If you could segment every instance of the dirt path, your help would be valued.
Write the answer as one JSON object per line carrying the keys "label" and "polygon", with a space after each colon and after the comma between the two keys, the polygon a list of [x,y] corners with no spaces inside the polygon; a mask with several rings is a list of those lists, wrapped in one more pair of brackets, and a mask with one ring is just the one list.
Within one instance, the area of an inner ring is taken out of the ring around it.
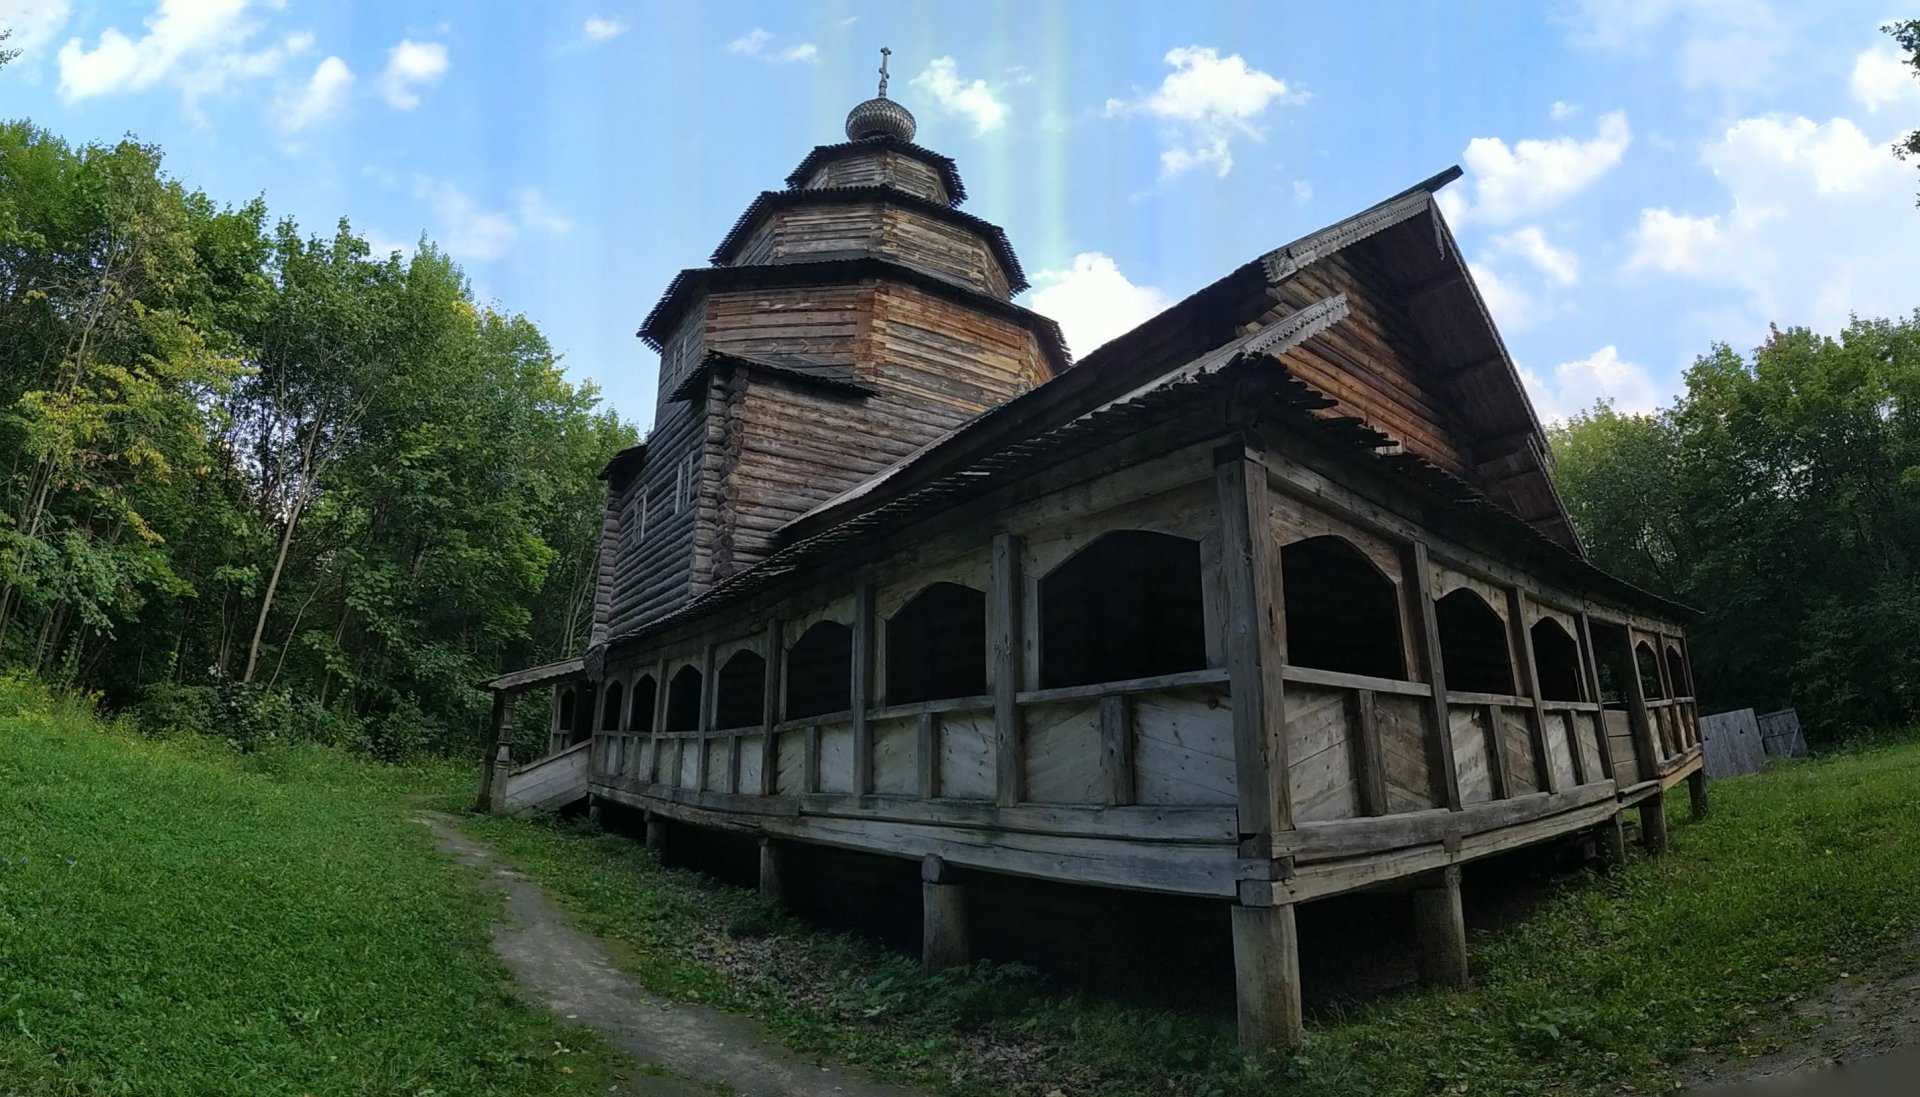
{"label": "dirt path", "polygon": [[635,1077],[630,1091],[643,1097],[711,1097],[717,1088],[744,1097],[920,1097],[915,1091],[868,1082],[833,1068],[817,1066],[782,1048],[752,1020],[693,1005],[671,1002],[647,994],[617,969],[602,942],[578,930],[536,884],[500,860],[489,847],[462,834],[448,816],[427,812],[419,818],[436,834],[440,850],[481,871],[485,885],[505,895],[507,917],[492,926],[492,946],[522,986],[560,1016],[588,1025],[643,1064],[672,1074]]}

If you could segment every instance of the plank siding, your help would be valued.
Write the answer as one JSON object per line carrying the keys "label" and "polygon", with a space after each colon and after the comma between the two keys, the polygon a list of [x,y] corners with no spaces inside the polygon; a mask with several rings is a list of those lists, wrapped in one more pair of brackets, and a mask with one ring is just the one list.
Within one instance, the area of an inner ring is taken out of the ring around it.
{"label": "plank siding", "polygon": [[967,287],[1004,298],[1009,296],[1009,280],[986,241],[967,228],[942,222],[921,212],[875,202],[850,205],[792,207],[774,211],[749,235],[734,258],[734,266],[816,261],[860,255],[878,255]]}
{"label": "plank siding", "polygon": [[938,202],[947,203],[950,197],[938,172],[922,160],[886,149],[871,155],[853,155],[840,157],[821,166],[805,183],[806,188],[835,187],[888,186]]}

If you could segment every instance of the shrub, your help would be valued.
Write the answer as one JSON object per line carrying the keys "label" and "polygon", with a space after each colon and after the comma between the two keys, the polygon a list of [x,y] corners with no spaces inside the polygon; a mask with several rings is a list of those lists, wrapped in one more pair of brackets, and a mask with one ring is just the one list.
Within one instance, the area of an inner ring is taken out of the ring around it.
{"label": "shrub", "polygon": [[213,687],[188,685],[167,681],[150,684],[142,693],[132,712],[139,728],[146,735],[157,738],[166,738],[180,733],[207,734],[213,729],[221,704],[219,693]]}

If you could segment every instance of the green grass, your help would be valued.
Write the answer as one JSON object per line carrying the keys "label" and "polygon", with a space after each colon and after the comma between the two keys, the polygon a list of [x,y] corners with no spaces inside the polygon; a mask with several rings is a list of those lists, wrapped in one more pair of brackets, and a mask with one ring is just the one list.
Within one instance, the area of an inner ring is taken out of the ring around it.
{"label": "green grass", "polygon": [[623,963],[660,994],[755,1014],[794,1047],[950,1093],[1304,1095],[1599,1094],[1672,1088],[1685,1062],[1709,1051],[1759,1051],[1782,1036],[1787,1004],[1848,972],[1859,974],[1896,956],[1912,961],[1920,913],[1920,745],[1906,739],[1712,786],[1713,814],[1700,824],[1686,819],[1686,796],[1673,796],[1671,851],[1661,859],[1636,856],[1619,874],[1576,877],[1516,926],[1472,942],[1475,989],[1403,993],[1316,1023],[1302,1052],[1284,1059],[1241,1057],[1225,1020],[1151,1011],[1048,990],[1022,971],[983,965],[964,975],[923,976],[909,958],[768,916],[749,892],[659,867],[636,842],[575,827],[514,820],[474,820],[467,825],[554,892],[588,928],[624,944]]}
{"label": "green grass", "polygon": [[0,675],[0,1095],[66,1095],[603,1094],[618,1081],[619,1061],[598,1041],[518,999],[489,951],[486,928],[493,912],[464,871],[435,853],[426,829],[409,818],[421,799],[471,794],[466,770],[386,768],[321,748],[284,748],[242,757],[210,739],[187,736],[157,742],[96,718],[88,705]]}

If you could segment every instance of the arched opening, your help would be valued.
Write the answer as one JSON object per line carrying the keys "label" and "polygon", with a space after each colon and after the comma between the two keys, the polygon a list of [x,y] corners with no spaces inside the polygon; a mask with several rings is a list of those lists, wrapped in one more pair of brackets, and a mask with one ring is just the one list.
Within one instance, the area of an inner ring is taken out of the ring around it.
{"label": "arched opening", "polygon": [[719,670],[716,683],[715,724],[717,728],[727,729],[757,726],[763,721],[766,665],[764,658],[748,649],[733,654]]}
{"label": "arched opening", "polygon": [[850,628],[837,622],[823,621],[810,626],[788,652],[785,689],[785,719],[794,719],[848,711],[851,707],[852,633]]}
{"label": "arched opening", "polygon": [[640,733],[651,733],[654,729],[654,712],[657,701],[657,683],[651,674],[643,675],[634,682],[632,702],[629,720],[629,730]]}
{"label": "arched opening", "polygon": [[1396,584],[1356,547],[1339,536],[1323,535],[1288,544],[1281,550],[1288,663],[1299,666],[1375,677],[1400,679],[1405,673]]}
{"label": "arched opening", "polygon": [[624,689],[621,681],[609,681],[606,687],[602,704],[602,717],[600,727],[603,731],[619,731],[621,704],[624,698]]}
{"label": "arched opening", "polygon": [[1205,668],[1206,664],[1200,545],[1191,539],[1149,531],[1127,530],[1102,534],[1040,581],[1041,689],[1141,678]]}
{"label": "arched opening", "polygon": [[1532,626],[1530,632],[1539,682],[1540,696],[1547,701],[1584,701],[1579,662],[1578,646],[1560,622],[1552,618],[1543,618]]}
{"label": "arched opening", "polygon": [[1665,692],[1661,685],[1658,658],[1651,647],[1644,640],[1635,644],[1634,657],[1644,696],[1649,700],[1665,698]]}
{"label": "arched opening", "polygon": [[1436,602],[1436,614],[1446,685],[1452,691],[1510,695],[1514,685],[1505,623],[1487,602],[1469,587],[1460,587]]}
{"label": "arched opening", "polygon": [[702,687],[702,675],[699,669],[690,664],[680,668],[672,677],[669,684],[665,731],[671,732],[699,730]]}
{"label": "arched opening", "polygon": [[1593,620],[1589,626],[1600,691],[1599,699],[1604,706],[1625,709],[1627,702],[1626,693],[1630,663],[1625,653],[1625,630],[1619,626]]}
{"label": "arched opening", "polygon": [[947,698],[977,696],[986,693],[986,597],[984,592],[954,583],[939,582],[921,589],[887,621],[886,654],[886,703],[906,704]]}
{"label": "arched opening", "polygon": [[1677,646],[1668,645],[1666,649],[1666,659],[1669,677],[1676,696],[1695,696],[1694,687],[1684,658]]}

